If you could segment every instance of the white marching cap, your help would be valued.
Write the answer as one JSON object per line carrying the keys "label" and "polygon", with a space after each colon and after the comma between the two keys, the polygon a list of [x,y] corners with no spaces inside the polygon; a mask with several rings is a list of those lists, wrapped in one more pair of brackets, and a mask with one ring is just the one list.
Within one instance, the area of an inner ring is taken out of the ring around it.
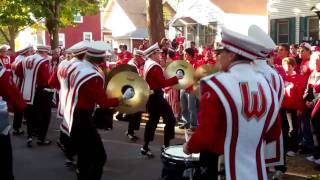
{"label": "white marching cap", "polygon": [[87,56],[96,57],[105,57],[106,55],[106,50],[107,50],[104,44],[99,41],[91,41],[87,49],[87,53],[86,51]]}
{"label": "white marching cap", "polygon": [[254,60],[258,58],[265,57],[268,55],[268,49],[264,47],[264,45],[260,43],[252,37],[246,36],[230,30],[223,27],[222,30],[222,39],[220,43],[219,42],[219,47],[215,50],[217,51],[221,50],[226,49],[237,54],[252,60]]}
{"label": "white marching cap", "polygon": [[22,46],[18,49],[17,50],[16,52],[20,54],[24,54],[29,51],[33,49],[33,45],[31,44],[26,44]]}
{"label": "white marching cap", "polygon": [[81,41],[77,43],[72,46],[67,50],[71,51],[74,55],[80,55],[78,54],[86,53],[88,46],[89,48],[90,42],[86,41]]}
{"label": "white marching cap", "polygon": [[48,52],[52,49],[51,48],[50,46],[42,45],[37,45],[37,51],[46,52]]}
{"label": "white marching cap", "polygon": [[154,44],[145,50],[144,51],[145,56],[148,57],[154,53],[158,52],[161,53],[162,51],[159,47],[158,43],[156,43]]}
{"label": "white marching cap", "polygon": [[272,49],[275,49],[276,45],[270,36],[259,27],[256,25],[251,25],[248,30],[248,36],[253,38],[266,47],[270,52],[274,50]]}
{"label": "white marching cap", "polygon": [[6,50],[10,49],[10,46],[9,46],[5,44],[4,44],[0,46],[0,50],[8,51]]}

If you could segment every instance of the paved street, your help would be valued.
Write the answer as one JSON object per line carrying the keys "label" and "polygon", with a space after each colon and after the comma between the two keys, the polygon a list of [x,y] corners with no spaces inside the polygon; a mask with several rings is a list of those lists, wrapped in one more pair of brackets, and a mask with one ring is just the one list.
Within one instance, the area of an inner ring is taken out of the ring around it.
{"label": "paved street", "polygon": [[[127,126],[127,122],[122,122],[114,121],[114,129],[111,131],[100,131],[101,136],[108,156],[108,160],[104,168],[103,180],[157,180],[160,176],[162,165],[160,157],[160,147],[162,143],[161,127],[157,133],[156,140],[151,144],[151,148],[156,156],[154,159],[147,159],[138,154],[142,143],[141,139],[136,142],[138,143],[130,143],[126,138],[125,133]],[[12,137],[14,161],[14,171],[16,180],[71,180],[76,178],[73,170],[69,169],[64,166],[64,157],[62,153],[55,143],[59,134],[57,121],[52,120],[49,132],[49,138],[53,140],[53,144],[49,146],[37,146],[34,142],[34,147],[30,149],[26,147],[26,139],[25,135]],[[174,144],[183,143],[183,133],[180,131],[173,143]],[[305,178],[296,178],[291,176],[286,178],[292,180],[300,180]],[[145,128],[142,128],[138,133],[138,137],[143,137],[142,134]]]}

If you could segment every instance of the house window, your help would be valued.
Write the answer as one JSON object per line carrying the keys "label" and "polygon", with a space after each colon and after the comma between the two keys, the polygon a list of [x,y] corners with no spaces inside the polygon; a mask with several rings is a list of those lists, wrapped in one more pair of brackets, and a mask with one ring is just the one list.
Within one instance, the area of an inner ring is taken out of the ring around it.
{"label": "house window", "polygon": [[83,23],[83,16],[82,16],[79,14],[75,15],[74,16],[74,23]]}
{"label": "house window", "polygon": [[86,41],[92,41],[92,32],[83,32],[83,40]]}
{"label": "house window", "polygon": [[65,34],[63,33],[59,33],[59,46],[65,47]]}
{"label": "house window", "polygon": [[309,17],[307,21],[308,33],[309,40],[318,40],[319,38],[319,21],[317,17]]}
{"label": "house window", "polygon": [[289,20],[280,20],[282,21],[278,21],[277,26],[277,36],[278,34],[277,41],[279,43],[289,43]]}

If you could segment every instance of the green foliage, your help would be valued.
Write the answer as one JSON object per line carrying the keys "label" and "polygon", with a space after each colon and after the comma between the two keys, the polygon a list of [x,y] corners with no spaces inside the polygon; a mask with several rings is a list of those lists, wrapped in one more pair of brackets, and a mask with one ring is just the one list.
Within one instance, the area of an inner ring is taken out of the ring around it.
{"label": "green foliage", "polygon": [[30,9],[29,7],[24,5],[23,0],[3,0],[0,4],[0,26],[10,26],[15,27],[15,29],[23,28],[24,27],[33,24],[34,22],[29,15]]}
{"label": "green foliage", "polygon": [[101,1],[91,0],[25,0],[25,3],[30,5],[29,6],[31,7],[31,11],[34,15],[35,17],[40,18],[46,18],[46,21],[53,21],[49,23],[55,23],[52,25],[48,24],[47,28],[49,28],[57,23],[59,27],[63,27],[68,26],[73,24],[74,16],[75,15],[79,13],[82,15],[91,15],[96,14],[99,10],[99,6],[100,4],[105,2],[105,0]]}

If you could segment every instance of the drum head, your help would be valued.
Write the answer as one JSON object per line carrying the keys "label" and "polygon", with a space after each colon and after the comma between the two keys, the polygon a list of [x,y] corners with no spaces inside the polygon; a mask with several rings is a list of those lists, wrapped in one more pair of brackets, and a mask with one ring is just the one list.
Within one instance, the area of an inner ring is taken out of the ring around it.
{"label": "drum head", "polygon": [[186,161],[199,161],[199,153],[197,154],[188,155],[183,152],[183,145],[173,145],[175,146],[170,146],[164,149],[164,151],[162,153],[163,156],[167,158],[172,159]]}

